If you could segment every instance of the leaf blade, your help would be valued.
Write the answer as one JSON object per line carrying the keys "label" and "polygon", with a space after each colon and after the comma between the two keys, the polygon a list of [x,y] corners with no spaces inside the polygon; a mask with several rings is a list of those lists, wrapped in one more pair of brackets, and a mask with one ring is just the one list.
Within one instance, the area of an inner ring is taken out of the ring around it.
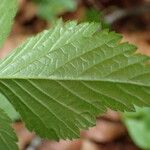
{"label": "leaf blade", "polygon": [[0,7],[0,48],[4,42],[4,41],[7,37],[10,31],[14,17],[15,17],[17,9],[17,0],[1,0]]}
{"label": "leaf blade", "polygon": [[35,37],[30,39],[18,48],[9,56],[0,63],[0,91],[5,95],[20,114],[27,126],[32,131],[34,131],[42,137],[51,138],[56,140],[69,138],[70,139],[78,137],[80,129],[86,129],[95,124],[95,117],[104,112],[108,108],[122,111],[126,110],[130,111],[134,110],[134,104],[141,106],[149,106],[150,96],[149,92],[147,92],[150,88],[150,79],[145,77],[135,77],[138,76],[150,75],[150,66],[145,64],[149,59],[149,57],[137,54],[135,54],[135,46],[125,43],[120,44],[121,35],[105,30],[100,30],[97,24],[91,23],[92,24],[86,23],[77,25],[75,22],[70,22],[64,25],[60,20],[59,23],[53,28],[40,34]]}
{"label": "leaf blade", "polygon": [[6,150],[19,150],[17,144],[16,145],[17,139],[17,138],[11,126],[12,121],[10,119],[3,111],[0,107],[0,115],[1,113],[0,118],[0,148]]}

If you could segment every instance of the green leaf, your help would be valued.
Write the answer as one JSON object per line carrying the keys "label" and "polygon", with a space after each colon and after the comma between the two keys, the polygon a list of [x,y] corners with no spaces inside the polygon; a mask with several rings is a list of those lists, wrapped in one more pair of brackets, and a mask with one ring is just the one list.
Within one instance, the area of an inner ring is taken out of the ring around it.
{"label": "green leaf", "polygon": [[145,64],[150,58],[139,54],[135,54],[136,47],[125,42],[120,44],[121,36],[113,32],[109,32],[108,30],[101,30],[98,24],[90,23],[83,23],[78,25],[74,22],[63,24],[60,20],[59,23],[49,30],[41,33],[35,37],[29,39],[23,44],[12,52],[8,57],[0,62],[0,91],[5,95],[20,114],[28,129],[35,132],[42,137],[51,138],[56,140],[69,138],[70,139],[79,137],[80,129],[86,129],[91,126],[95,125],[95,117],[102,113],[108,108],[122,111],[126,110],[130,111],[134,109],[133,103],[140,106],[150,106],[150,77],[150,66]]}
{"label": "green leaf", "polygon": [[1,0],[0,5],[0,47],[1,47],[4,41],[7,37],[11,29],[12,23],[17,10],[17,0]]}
{"label": "green leaf", "polygon": [[83,21],[92,22],[100,22],[102,26],[103,29],[107,29],[110,28],[110,25],[106,23],[105,18],[105,14],[104,16],[103,12],[97,10],[92,8],[93,9],[87,9],[86,11],[85,18],[83,18]]}
{"label": "green leaf", "polygon": [[83,20],[90,22],[100,22],[100,19],[102,15],[101,16],[101,12],[95,9],[87,9],[86,12],[85,19]]}
{"label": "green leaf", "polygon": [[75,10],[77,6],[77,2],[74,0],[33,0],[35,3],[36,1],[36,3],[38,7],[38,15],[44,19],[48,20],[49,21],[53,21],[51,20],[58,18],[56,17],[62,13],[69,11],[73,11]]}
{"label": "green leaf", "polygon": [[17,140],[16,133],[15,135],[14,131],[11,126],[12,121],[10,119],[3,111],[0,107],[0,149],[3,150],[19,150],[17,144],[16,145]]}
{"label": "green leaf", "polygon": [[138,146],[143,149],[150,149],[150,125],[149,127],[150,123],[150,108],[145,108],[147,107],[142,108],[136,107],[136,112],[124,113],[123,117],[123,121],[124,121],[130,135],[133,140],[137,146]]}
{"label": "green leaf", "polygon": [[0,108],[1,108],[6,112],[9,117],[10,118],[12,118],[10,119],[14,121],[18,119],[19,119],[19,115],[15,110],[14,108],[8,100],[1,94],[0,95]]}

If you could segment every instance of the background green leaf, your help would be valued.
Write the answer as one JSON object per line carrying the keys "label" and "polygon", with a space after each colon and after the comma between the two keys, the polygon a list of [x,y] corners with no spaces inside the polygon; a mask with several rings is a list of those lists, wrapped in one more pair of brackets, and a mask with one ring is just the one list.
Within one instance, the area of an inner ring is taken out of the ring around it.
{"label": "background green leaf", "polygon": [[16,15],[17,9],[17,0],[1,0],[0,3],[0,47],[1,47],[4,41],[7,37],[9,33],[10,32],[14,17]]}
{"label": "background green leaf", "polygon": [[136,107],[136,112],[126,113],[124,113],[124,116],[123,116],[125,124],[127,127],[129,133],[131,137],[136,144],[137,145],[141,148],[144,149],[150,149],[150,125],[149,127],[150,123],[150,108],[142,108]]}
{"label": "background green leaf", "polygon": [[53,21],[52,20],[57,18],[57,15],[61,15],[59,14],[70,11],[74,11],[76,9],[77,3],[75,0],[32,0],[37,3],[38,11],[38,15],[43,18],[49,21]]}
{"label": "background green leaf", "polygon": [[0,108],[1,108],[6,112],[9,117],[10,118],[12,118],[10,119],[14,121],[18,119],[19,119],[19,115],[15,110],[14,108],[8,100],[1,94],[0,95]]}
{"label": "background green leaf", "polygon": [[11,126],[12,121],[10,119],[3,111],[0,107],[0,149],[3,150],[19,150],[17,145],[16,142],[17,142],[17,138],[14,131]]}
{"label": "background green leaf", "polygon": [[100,22],[103,29],[109,29],[110,27],[110,25],[106,23],[103,12],[100,11],[93,8],[89,9],[86,10],[85,19],[84,17],[83,21],[92,22]]}

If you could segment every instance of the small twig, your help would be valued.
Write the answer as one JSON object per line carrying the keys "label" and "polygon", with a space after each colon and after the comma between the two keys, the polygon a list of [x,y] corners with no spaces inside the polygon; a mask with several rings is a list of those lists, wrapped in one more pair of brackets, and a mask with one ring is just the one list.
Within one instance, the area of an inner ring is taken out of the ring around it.
{"label": "small twig", "polygon": [[31,141],[30,145],[25,149],[28,150],[36,150],[38,146],[42,143],[42,141],[40,137],[36,137]]}
{"label": "small twig", "polygon": [[144,4],[146,5],[139,6],[133,7],[135,8],[125,9],[120,9],[116,10],[110,14],[106,15],[104,18],[106,22],[106,23],[111,24],[112,24],[118,20],[125,17],[132,16],[136,16],[142,14],[146,12],[150,12],[150,4]]}

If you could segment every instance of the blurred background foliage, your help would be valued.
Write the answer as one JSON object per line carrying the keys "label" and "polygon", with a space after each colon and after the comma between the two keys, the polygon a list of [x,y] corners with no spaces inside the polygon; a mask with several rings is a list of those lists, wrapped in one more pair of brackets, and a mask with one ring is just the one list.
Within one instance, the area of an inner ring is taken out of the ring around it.
{"label": "blurred background foliage", "polygon": [[150,108],[140,108],[136,106],[135,105],[136,111],[136,112],[129,113],[129,112],[124,113],[123,118],[123,120],[126,126],[131,137],[136,144],[143,149],[147,150],[150,149]]}
{"label": "blurred background foliage", "polygon": [[71,12],[76,10],[77,4],[74,0],[33,0],[33,2],[35,2],[37,6],[38,10],[37,12],[38,16],[43,17],[41,18],[45,19],[49,21],[52,21],[56,19],[58,15],[67,11],[70,11]]}

